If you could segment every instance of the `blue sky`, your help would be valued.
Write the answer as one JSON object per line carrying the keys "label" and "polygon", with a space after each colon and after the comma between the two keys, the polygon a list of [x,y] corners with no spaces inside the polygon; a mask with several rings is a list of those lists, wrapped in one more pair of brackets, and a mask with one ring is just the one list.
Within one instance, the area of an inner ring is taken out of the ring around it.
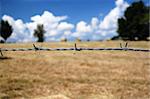
{"label": "blue sky", "polygon": [[[113,9],[116,7],[115,0],[0,0],[0,5],[1,11],[0,9],[1,19],[5,15],[12,17],[15,20],[21,19],[24,22],[22,23],[26,23],[31,22],[31,17],[38,15],[41,15],[45,12],[43,11],[47,11],[51,13],[55,16],[66,16],[69,18],[65,19],[65,22],[75,25],[74,29],[73,27],[73,33],[76,29],[76,25],[80,22],[83,21],[87,23],[87,27],[89,22],[90,23],[93,17],[96,17],[99,21],[103,21],[105,18],[111,11]],[[135,0],[124,0],[125,3],[126,1],[129,5],[130,4],[134,1],[137,1]],[[149,0],[142,0],[146,3],[144,4],[148,4],[149,2]]]}
{"label": "blue sky", "polygon": [[[110,10],[111,9],[115,7],[114,0],[1,0],[0,2],[1,2],[2,16],[5,14],[9,15],[15,18],[16,19],[20,18],[25,21],[30,21],[30,17],[37,14],[41,14],[46,10],[52,12],[56,15],[65,15],[69,16],[68,22],[69,21],[75,23],[81,20],[89,21],[91,17],[96,16],[100,17],[98,18],[103,18]],[[136,0],[125,0],[130,3]],[[144,0],[146,4],[147,2],[148,4],[148,0]]]}
{"label": "blue sky", "polygon": [[99,15],[101,14],[105,14],[104,15],[108,13],[110,9],[111,9],[115,6],[114,2],[111,2],[114,0],[1,0],[2,16],[5,14],[12,16],[16,19],[20,18],[25,21],[30,21],[30,17],[35,15],[37,14],[41,14],[46,10],[51,12],[55,14],[56,15],[65,15],[69,16],[68,21],[75,23],[81,20],[89,21],[91,17],[95,16],[99,16],[99,18],[101,18],[103,17]]}

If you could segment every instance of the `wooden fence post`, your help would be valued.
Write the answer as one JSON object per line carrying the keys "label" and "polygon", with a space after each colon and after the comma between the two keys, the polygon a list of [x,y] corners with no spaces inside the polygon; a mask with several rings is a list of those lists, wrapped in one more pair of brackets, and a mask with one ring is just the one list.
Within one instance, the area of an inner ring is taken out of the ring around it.
{"label": "wooden fence post", "polygon": [[1,48],[0,49],[1,56],[3,56],[3,54]]}

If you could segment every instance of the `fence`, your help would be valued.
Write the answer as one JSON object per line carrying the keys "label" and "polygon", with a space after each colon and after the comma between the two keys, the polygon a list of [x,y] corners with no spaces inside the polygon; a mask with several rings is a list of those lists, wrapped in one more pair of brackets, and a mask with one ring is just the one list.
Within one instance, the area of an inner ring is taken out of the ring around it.
{"label": "fence", "polygon": [[2,55],[3,57],[3,53],[1,52],[6,51],[62,51],[73,50],[77,51],[88,50],[100,50],[98,51],[107,50],[111,51],[109,50],[122,51],[137,51],[146,52],[150,52],[150,49],[146,49],[136,48],[128,48],[128,43],[126,43],[123,47],[121,42],[120,44],[120,48],[78,48],[76,42],[73,48],[46,48],[38,47],[34,44],[33,43],[33,48],[10,48],[12,49],[4,48],[0,48],[1,57]]}

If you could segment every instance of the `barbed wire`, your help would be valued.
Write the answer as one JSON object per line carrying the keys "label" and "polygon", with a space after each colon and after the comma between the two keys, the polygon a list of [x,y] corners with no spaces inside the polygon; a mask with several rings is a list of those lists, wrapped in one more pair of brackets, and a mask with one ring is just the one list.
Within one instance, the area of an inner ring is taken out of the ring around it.
{"label": "barbed wire", "polygon": [[77,51],[88,50],[100,50],[98,51],[106,50],[111,51],[109,50],[120,51],[137,51],[146,52],[150,52],[150,49],[135,48],[128,48],[128,43],[125,43],[124,48],[121,42],[120,44],[120,48],[78,48],[76,43],[75,42],[74,47],[70,48],[48,48],[38,47],[34,44],[33,43],[33,48],[0,48],[1,57],[2,55],[3,57],[3,53],[1,52],[6,51],[64,51],[73,50]]}

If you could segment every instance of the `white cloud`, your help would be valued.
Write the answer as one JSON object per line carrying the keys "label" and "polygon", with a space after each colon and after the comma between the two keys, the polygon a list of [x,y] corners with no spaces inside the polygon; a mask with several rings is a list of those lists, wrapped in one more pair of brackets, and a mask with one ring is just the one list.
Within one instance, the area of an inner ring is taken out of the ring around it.
{"label": "white cloud", "polygon": [[32,37],[29,32],[26,31],[26,26],[21,19],[15,20],[11,17],[6,15],[4,15],[2,19],[5,20],[6,20],[10,23],[8,24],[11,24],[13,28],[13,32],[10,38],[9,37],[7,41],[10,42],[17,42],[15,41],[20,42],[26,42],[30,40],[31,40]]}
{"label": "white cloud", "polygon": [[34,22],[27,23],[27,26],[30,31],[30,33],[34,34],[33,33],[35,28],[36,28],[37,24],[43,24],[44,26],[45,31],[46,29],[45,40],[48,41],[59,41],[62,36],[63,38],[65,34],[63,34],[67,31],[70,31],[71,33],[71,31],[74,27],[74,25],[66,22],[62,22],[65,21],[67,18],[67,16],[55,16],[50,12],[46,11],[41,15],[42,16],[38,15],[31,17],[31,20]]}
{"label": "white cloud", "polygon": [[54,16],[51,12],[45,11],[44,12],[41,16],[39,15],[38,15],[31,17],[31,19],[32,21],[37,23],[40,24],[49,23],[50,24],[59,22],[67,19],[67,16]]}
{"label": "white cloud", "polygon": [[[32,35],[34,31],[34,29],[36,29],[37,24],[43,24],[44,26],[45,32],[46,30],[45,37],[46,41],[57,40],[58,40],[59,37],[63,35],[63,32],[61,31],[66,31],[70,30],[74,27],[73,25],[66,22],[61,22],[67,19],[67,16],[56,16],[51,13],[52,12],[45,11],[44,12],[41,16],[39,15],[38,15],[31,17],[32,22],[28,23],[26,23],[27,27]],[[63,25],[65,26],[62,26]],[[52,38],[54,39],[51,39]]]}
{"label": "white cloud", "polygon": [[116,3],[117,8],[119,6],[123,6],[122,5],[124,2],[124,0],[116,0],[115,5]]}
{"label": "white cloud", "polygon": [[123,0],[118,0],[114,3],[116,3],[116,7],[109,12],[108,15],[106,15],[104,19],[99,26],[101,30],[106,31],[113,30],[117,30],[117,25],[118,27],[117,22],[118,18],[122,17],[124,12],[129,5],[128,3]]}
{"label": "white cloud", "polygon": [[77,38],[77,37],[84,40],[90,39],[91,40],[95,40],[106,39],[111,37],[117,34],[116,32],[117,28],[117,22],[118,18],[122,17],[124,12],[129,5],[128,3],[123,0],[118,0],[115,2],[116,6],[116,7],[111,10],[104,18],[101,22],[97,17],[94,17],[92,18],[90,23],[84,22],[86,21],[81,21],[76,24],[76,28],[74,24],[73,24],[66,22],[67,16],[55,16],[53,13],[46,11],[41,15],[36,15],[31,17],[31,22],[25,23],[20,19],[16,20],[15,21],[12,17],[5,15],[4,15],[2,19],[7,20],[12,25],[14,30],[12,35],[8,40],[8,41],[13,42],[23,42],[36,41],[35,37],[33,37],[34,29],[36,29],[37,24],[43,24],[46,31],[45,36],[45,40],[48,41],[58,41],[63,38],[66,38],[70,40]]}
{"label": "white cloud", "polygon": [[87,23],[83,21],[78,22],[76,26],[76,30],[72,35],[73,37],[82,39],[83,40],[90,40],[88,39],[92,40],[96,40],[100,39],[100,37],[99,33],[97,33],[99,27],[97,26],[99,26],[99,22],[98,18],[94,17],[91,19],[91,20],[90,24]]}
{"label": "white cloud", "polygon": [[55,41],[59,41],[60,38],[65,36],[71,34],[71,31],[74,27],[74,25],[66,22],[61,22],[67,19],[67,16],[54,16],[51,12],[45,11],[44,12],[42,15],[36,15],[32,17],[31,16],[31,21],[33,22],[24,23],[21,19],[15,20],[11,17],[6,15],[3,16],[4,21],[5,20],[9,20],[7,21],[12,25],[13,29],[13,32],[11,36],[7,41],[10,42],[29,42],[36,41],[35,37],[33,36],[34,30],[35,28],[36,30],[37,24],[43,24],[44,26],[45,31],[46,29],[45,37],[46,41],[51,41],[51,40]]}
{"label": "white cloud", "polygon": [[97,17],[93,17],[91,21],[91,26],[93,29],[97,29],[99,24],[99,19]]}
{"label": "white cloud", "polygon": [[64,30],[72,30],[74,27],[74,25],[66,22],[62,22],[58,25],[57,29],[58,27],[58,30],[61,30],[59,31]]}
{"label": "white cloud", "polygon": [[76,31],[82,33],[91,32],[91,26],[89,25],[87,25],[87,23],[83,21],[80,21],[78,24],[77,22]]}
{"label": "white cloud", "polygon": [[118,0],[115,2],[116,6],[116,7],[111,10],[104,18],[100,23],[98,19],[99,18],[93,17],[90,24],[85,23],[87,22],[82,21],[78,23],[77,24],[76,32],[72,35],[75,37],[84,38],[94,40],[105,39],[110,38],[117,34],[116,32],[118,27],[116,26],[118,26],[117,22],[118,18],[122,17],[124,13],[124,12],[129,5],[128,3],[123,0]]}

